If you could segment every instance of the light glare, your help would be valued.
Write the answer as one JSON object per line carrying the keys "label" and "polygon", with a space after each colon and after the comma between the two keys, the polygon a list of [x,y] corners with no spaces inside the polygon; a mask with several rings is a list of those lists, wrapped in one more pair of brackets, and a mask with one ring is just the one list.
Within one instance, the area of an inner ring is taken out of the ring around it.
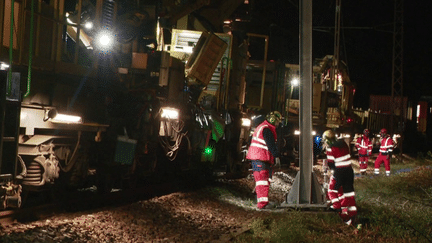
{"label": "light glare", "polygon": [[82,123],[82,118],[79,116],[70,115],[62,114],[58,114],[53,118],[51,120],[52,122],[65,123]]}
{"label": "light glare", "polygon": [[93,23],[91,22],[86,22],[84,26],[86,29],[92,29],[93,27]]}
{"label": "light glare", "polygon": [[[294,133],[294,135],[300,135],[300,131],[299,130],[295,130]],[[314,137],[316,135],[316,131],[312,131],[311,133]]]}
{"label": "light glare", "polygon": [[104,34],[100,36],[99,39],[99,43],[102,47],[106,47],[110,46],[112,42],[112,38],[106,34]]}
{"label": "light glare", "polygon": [[179,115],[179,111],[178,110],[174,108],[173,108],[166,107],[162,108],[161,116],[162,118],[173,119],[178,119]]}
{"label": "light glare", "polygon": [[9,64],[4,63],[0,63],[0,70],[6,70],[10,67]]}
{"label": "light glare", "polygon": [[107,51],[111,48],[113,47],[115,39],[114,39],[116,35],[111,31],[107,28],[103,28],[97,35],[95,38],[95,43],[96,41],[97,48],[103,51]]}
{"label": "light glare", "polygon": [[242,118],[242,126],[249,127],[251,126],[251,120],[247,118]]}

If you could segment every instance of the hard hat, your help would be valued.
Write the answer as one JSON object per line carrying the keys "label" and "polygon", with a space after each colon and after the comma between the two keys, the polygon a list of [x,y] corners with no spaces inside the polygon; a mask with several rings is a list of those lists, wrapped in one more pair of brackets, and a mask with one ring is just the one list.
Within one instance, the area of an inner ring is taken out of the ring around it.
{"label": "hard hat", "polygon": [[387,135],[387,129],[383,128],[380,130],[380,136],[383,137],[386,135]]}
{"label": "hard hat", "polygon": [[368,129],[364,129],[363,134],[365,137],[368,137],[370,133]]}
{"label": "hard hat", "polygon": [[332,130],[326,130],[323,134],[322,139],[323,137],[324,142],[328,144],[328,145],[332,145],[336,140],[336,135],[334,131]]}
{"label": "hard hat", "polygon": [[268,114],[267,113],[266,119],[269,123],[273,124],[273,125],[277,123],[275,122],[281,122],[282,118],[282,116],[280,112],[276,111],[273,111]]}

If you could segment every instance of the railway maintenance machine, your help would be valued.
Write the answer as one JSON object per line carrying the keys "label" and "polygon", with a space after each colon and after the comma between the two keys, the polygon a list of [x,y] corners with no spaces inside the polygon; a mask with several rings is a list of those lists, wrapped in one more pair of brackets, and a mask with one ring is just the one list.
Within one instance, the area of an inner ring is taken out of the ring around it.
{"label": "railway maintenance machine", "polygon": [[236,172],[243,170],[241,149],[247,141],[250,123],[242,110],[245,91],[245,73],[248,56],[246,34],[222,30],[223,22],[235,15],[237,8],[245,9],[251,1],[238,0],[224,1],[191,0],[187,1],[161,0],[157,1],[121,0],[6,0],[0,2],[0,119],[0,208],[20,207],[24,197],[48,191],[52,194],[96,186],[99,192],[109,192],[116,188],[135,187],[138,183],[160,180],[166,175],[173,175],[203,167],[211,171]]}

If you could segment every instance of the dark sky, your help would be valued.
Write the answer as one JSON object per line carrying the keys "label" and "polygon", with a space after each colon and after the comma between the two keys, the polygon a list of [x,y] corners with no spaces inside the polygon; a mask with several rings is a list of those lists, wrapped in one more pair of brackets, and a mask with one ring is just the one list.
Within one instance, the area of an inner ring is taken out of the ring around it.
{"label": "dark sky", "polygon": [[[393,49],[393,40],[394,0],[372,0],[352,1],[342,0],[341,15],[341,24],[340,55],[341,59],[348,64],[351,79],[357,86],[354,106],[367,108],[370,94],[385,95],[391,95]],[[423,95],[432,95],[432,60],[432,19],[429,14],[432,9],[432,1],[416,1],[404,0],[404,23],[403,82],[403,94],[414,101]],[[269,59],[286,61],[292,63],[298,63],[299,30],[298,0],[256,0],[253,15],[252,25],[255,31],[270,36]],[[319,58],[333,54],[334,38],[335,12],[335,0],[313,1],[313,58]]]}

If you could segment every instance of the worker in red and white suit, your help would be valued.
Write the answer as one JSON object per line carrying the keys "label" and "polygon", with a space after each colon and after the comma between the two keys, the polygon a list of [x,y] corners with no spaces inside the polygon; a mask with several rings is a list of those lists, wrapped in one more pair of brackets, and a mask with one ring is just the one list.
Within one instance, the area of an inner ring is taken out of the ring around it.
{"label": "worker in red and white suit", "polygon": [[251,160],[252,168],[255,181],[255,186],[257,197],[257,209],[269,209],[277,207],[274,203],[269,203],[268,196],[270,184],[269,178],[272,174],[274,166],[280,167],[279,153],[276,145],[277,137],[276,128],[282,120],[281,114],[277,111],[274,111],[269,113],[261,124],[257,126],[253,134],[249,148],[246,157],[247,159]]}
{"label": "worker in red and white suit", "polygon": [[359,164],[360,169],[359,170],[363,176],[366,172],[369,159],[370,154],[371,156],[372,150],[372,143],[369,137],[370,133],[368,129],[364,129],[363,134],[361,137],[357,138],[355,145],[356,149],[357,147]]}
{"label": "worker in red and white suit", "polygon": [[386,176],[390,176],[390,162],[392,155],[394,145],[394,141],[387,132],[387,129],[384,128],[380,130],[380,137],[381,143],[379,151],[379,155],[375,161],[375,169],[374,174],[379,176],[380,172],[380,167],[383,162],[385,167],[386,172]]}
{"label": "worker in red and white suit", "polygon": [[354,218],[357,214],[356,201],[355,203],[354,180],[354,172],[351,165],[351,161],[350,150],[346,142],[340,139],[337,139],[333,130],[328,130],[323,133],[323,140],[326,146],[327,162],[329,167],[333,172],[328,186],[327,195],[331,204],[329,208],[337,212],[346,225],[352,225]]}

